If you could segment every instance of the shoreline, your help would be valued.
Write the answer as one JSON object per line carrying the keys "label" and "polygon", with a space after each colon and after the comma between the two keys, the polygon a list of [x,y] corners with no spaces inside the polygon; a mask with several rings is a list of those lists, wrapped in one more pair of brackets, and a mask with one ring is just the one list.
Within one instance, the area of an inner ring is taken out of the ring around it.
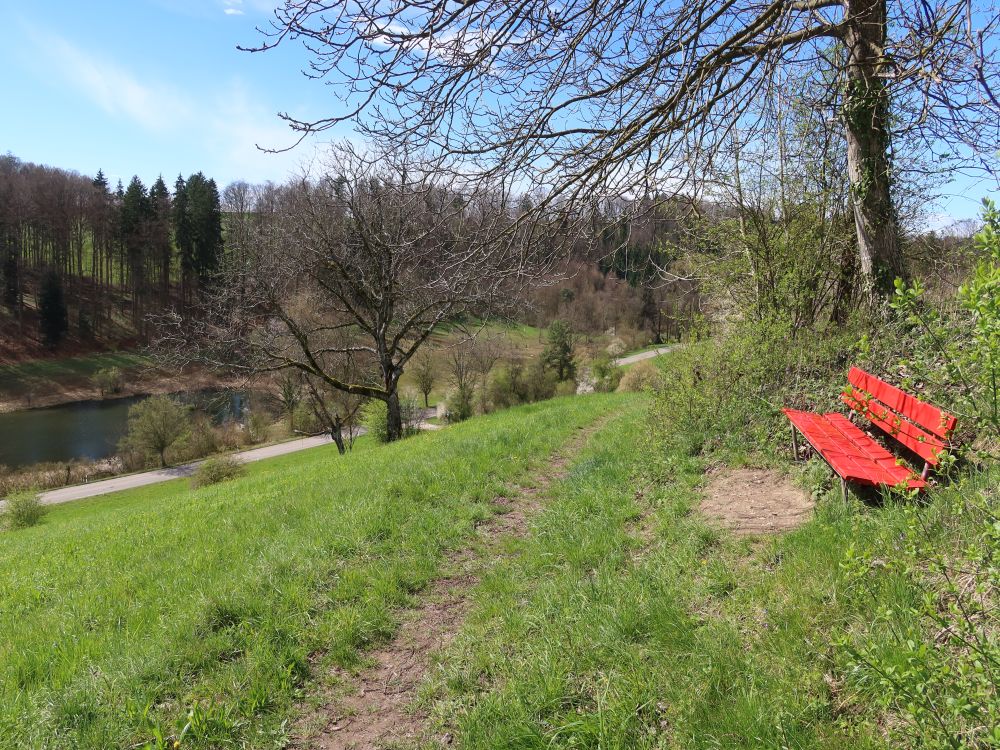
{"label": "shoreline", "polygon": [[39,396],[9,396],[5,394],[0,395],[0,414],[61,406],[84,401],[110,401],[141,396],[149,396],[160,395],[211,388],[241,388],[247,385],[241,380],[223,377],[206,371],[198,371],[193,373],[174,375],[158,375],[147,378],[139,378],[137,382],[127,384],[119,393],[109,394],[102,396],[99,389],[91,385],[79,385],[55,386],[48,394]]}

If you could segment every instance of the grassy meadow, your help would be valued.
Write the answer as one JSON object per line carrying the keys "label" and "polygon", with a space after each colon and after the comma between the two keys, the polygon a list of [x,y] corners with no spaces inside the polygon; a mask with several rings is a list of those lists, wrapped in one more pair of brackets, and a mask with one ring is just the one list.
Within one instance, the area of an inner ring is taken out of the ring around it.
{"label": "grassy meadow", "polygon": [[276,747],[284,741],[284,723],[307,676],[332,664],[352,665],[363,648],[393,634],[396,611],[435,576],[444,555],[467,541],[476,522],[492,514],[491,500],[565,442],[577,429],[629,401],[625,395],[554,400],[500,413],[379,449],[364,447],[342,459],[329,447],[250,466],[247,477],[197,490],[177,481],[51,509],[39,527],[0,534],[0,748],[129,748],[184,733],[183,747]]}
{"label": "grassy meadow", "polygon": [[91,378],[100,370],[116,366],[127,374],[143,369],[151,363],[147,357],[133,352],[105,352],[79,356],[30,360],[14,364],[0,366],[0,401],[23,399],[30,394],[41,396],[55,389],[91,389]]}
{"label": "grassy meadow", "polygon": [[[588,444],[524,538],[514,540],[499,563],[489,568],[474,595],[474,604],[461,635],[441,657],[435,679],[424,692],[424,705],[436,719],[438,735],[453,734],[456,746],[469,749],[544,748],[659,749],[788,748],[994,747],[1000,702],[990,700],[989,668],[996,652],[985,646],[965,657],[961,654],[980,645],[955,622],[953,628],[969,638],[956,657],[947,641],[937,641],[940,658],[928,659],[921,639],[931,638],[925,608],[955,607],[950,590],[930,578],[918,551],[935,557],[974,547],[982,521],[970,511],[969,498],[991,498],[1000,477],[995,470],[973,475],[962,484],[935,490],[923,507],[905,498],[871,506],[853,498],[845,505],[818,460],[785,471],[819,500],[812,520],[782,536],[735,537],[696,512],[707,458],[649,441],[648,413],[634,403]],[[927,714],[929,731],[913,718],[927,697],[949,707],[942,720],[956,736],[963,725],[978,742],[953,746]]]}

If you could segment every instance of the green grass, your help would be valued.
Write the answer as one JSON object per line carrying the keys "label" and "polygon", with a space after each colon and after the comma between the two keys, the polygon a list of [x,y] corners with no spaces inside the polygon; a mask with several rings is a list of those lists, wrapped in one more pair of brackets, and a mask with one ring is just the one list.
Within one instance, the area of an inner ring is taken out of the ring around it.
{"label": "green grass", "polygon": [[[860,613],[837,607],[842,575],[838,563],[858,532],[850,513],[835,501],[823,503],[814,521],[786,536],[753,542],[711,529],[693,510],[703,469],[699,461],[673,455],[670,482],[650,482],[655,456],[643,442],[645,411],[637,405],[623,413],[590,444],[534,523],[531,535],[515,542],[501,564],[492,567],[475,593],[475,604],[463,633],[442,660],[440,675],[426,698],[443,731],[454,732],[459,748],[807,748],[878,747],[878,738],[866,728],[841,726],[824,674],[832,668],[823,649],[832,627],[844,627]],[[872,512],[872,524],[887,523]]]}
{"label": "green grass", "polygon": [[8,397],[19,397],[29,393],[42,394],[61,387],[76,387],[89,385],[89,380],[97,371],[110,367],[117,367],[125,371],[136,370],[149,365],[149,360],[142,355],[131,352],[108,352],[75,357],[32,360],[12,365],[0,366],[0,395]]}
{"label": "green grass", "polygon": [[[964,549],[975,532],[968,513],[956,511],[963,494],[990,497],[998,477],[995,471],[930,494],[926,508],[899,501],[880,506],[841,502],[836,491],[823,491],[813,520],[783,536],[746,539],[713,528],[696,512],[705,459],[645,442],[647,412],[636,402],[593,439],[534,522],[530,534],[514,542],[474,592],[474,605],[462,633],[442,658],[436,679],[425,692],[425,705],[458,747],[477,750],[515,748],[705,748],[871,748],[924,746],[898,719],[898,706],[870,670],[860,669],[843,642],[874,652],[882,665],[910,665],[922,637],[935,642],[918,613],[928,589],[915,583],[916,561],[906,553],[914,529],[934,555]],[[812,463],[800,475],[812,488],[829,487],[826,470]],[[960,698],[945,676],[934,699]],[[866,561],[852,575],[849,558]]]}
{"label": "green grass", "polygon": [[398,610],[436,576],[447,552],[467,544],[476,524],[495,510],[490,502],[588,422],[630,401],[624,396],[559,399],[504,412],[385,447],[367,447],[343,458],[327,447],[252,465],[244,478],[192,491],[183,480],[53,508],[38,527],[0,535],[0,748],[125,748],[178,733],[189,723],[183,747],[273,747],[284,740],[283,724],[305,680],[335,665],[356,665],[361,650],[393,634]]}

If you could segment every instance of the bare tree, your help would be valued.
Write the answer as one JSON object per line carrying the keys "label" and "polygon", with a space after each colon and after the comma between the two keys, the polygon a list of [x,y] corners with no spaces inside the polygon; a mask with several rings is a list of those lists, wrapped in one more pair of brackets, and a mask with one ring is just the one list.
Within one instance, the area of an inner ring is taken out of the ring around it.
{"label": "bare tree", "polygon": [[829,112],[842,123],[863,286],[872,301],[891,288],[893,277],[905,274],[893,197],[895,171],[906,165],[892,163],[893,137],[915,135],[933,149],[992,159],[1000,142],[1000,107],[996,98],[998,16],[993,2],[872,0],[617,0],[607,3],[573,0],[556,4],[543,0],[472,0],[468,2],[353,0],[284,0],[256,52],[299,39],[311,54],[309,77],[335,79],[348,104],[340,115],[309,121],[283,116],[302,137],[350,121],[371,139],[432,149],[444,164],[521,181],[544,190],[539,209],[553,202],[592,202],[595,197],[690,191],[732,130],[741,129],[751,138],[755,126],[752,103],[776,93],[782,75],[807,78],[821,65],[834,72],[821,82]]}
{"label": "bare tree", "polygon": [[426,349],[415,358],[415,367],[413,371],[418,389],[423,396],[425,404],[425,408],[429,408],[429,396],[433,389],[436,379],[436,370],[434,360]]}
{"label": "bare tree", "polygon": [[[376,161],[345,146],[335,149],[324,173],[313,179],[300,179],[281,190],[274,212],[254,214],[253,239],[222,269],[215,293],[197,317],[186,319],[172,313],[161,321],[159,346],[169,357],[192,357],[251,376],[294,368],[337,392],[387,402],[388,436],[394,440],[403,434],[397,385],[405,367],[439,324],[466,315],[486,315],[504,308],[549,267],[555,257],[550,235],[534,235],[539,228],[518,227],[510,201],[479,184],[475,192],[403,155],[384,154]],[[344,360],[351,362],[350,379],[343,370]]]}

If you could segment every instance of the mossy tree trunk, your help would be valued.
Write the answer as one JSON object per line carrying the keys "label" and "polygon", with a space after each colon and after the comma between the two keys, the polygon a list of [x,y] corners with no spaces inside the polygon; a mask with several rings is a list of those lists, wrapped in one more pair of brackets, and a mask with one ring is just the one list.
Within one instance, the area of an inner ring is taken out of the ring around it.
{"label": "mossy tree trunk", "polygon": [[842,113],[845,124],[851,197],[857,235],[863,297],[870,305],[892,293],[894,278],[906,276],[899,240],[899,229],[892,197],[890,118],[890,102],[884,76],[889,72],[889,64],[885,57],[886,25],[886,0],[845,0],[847,28],[844,38],[848,58],[846,90]]}

